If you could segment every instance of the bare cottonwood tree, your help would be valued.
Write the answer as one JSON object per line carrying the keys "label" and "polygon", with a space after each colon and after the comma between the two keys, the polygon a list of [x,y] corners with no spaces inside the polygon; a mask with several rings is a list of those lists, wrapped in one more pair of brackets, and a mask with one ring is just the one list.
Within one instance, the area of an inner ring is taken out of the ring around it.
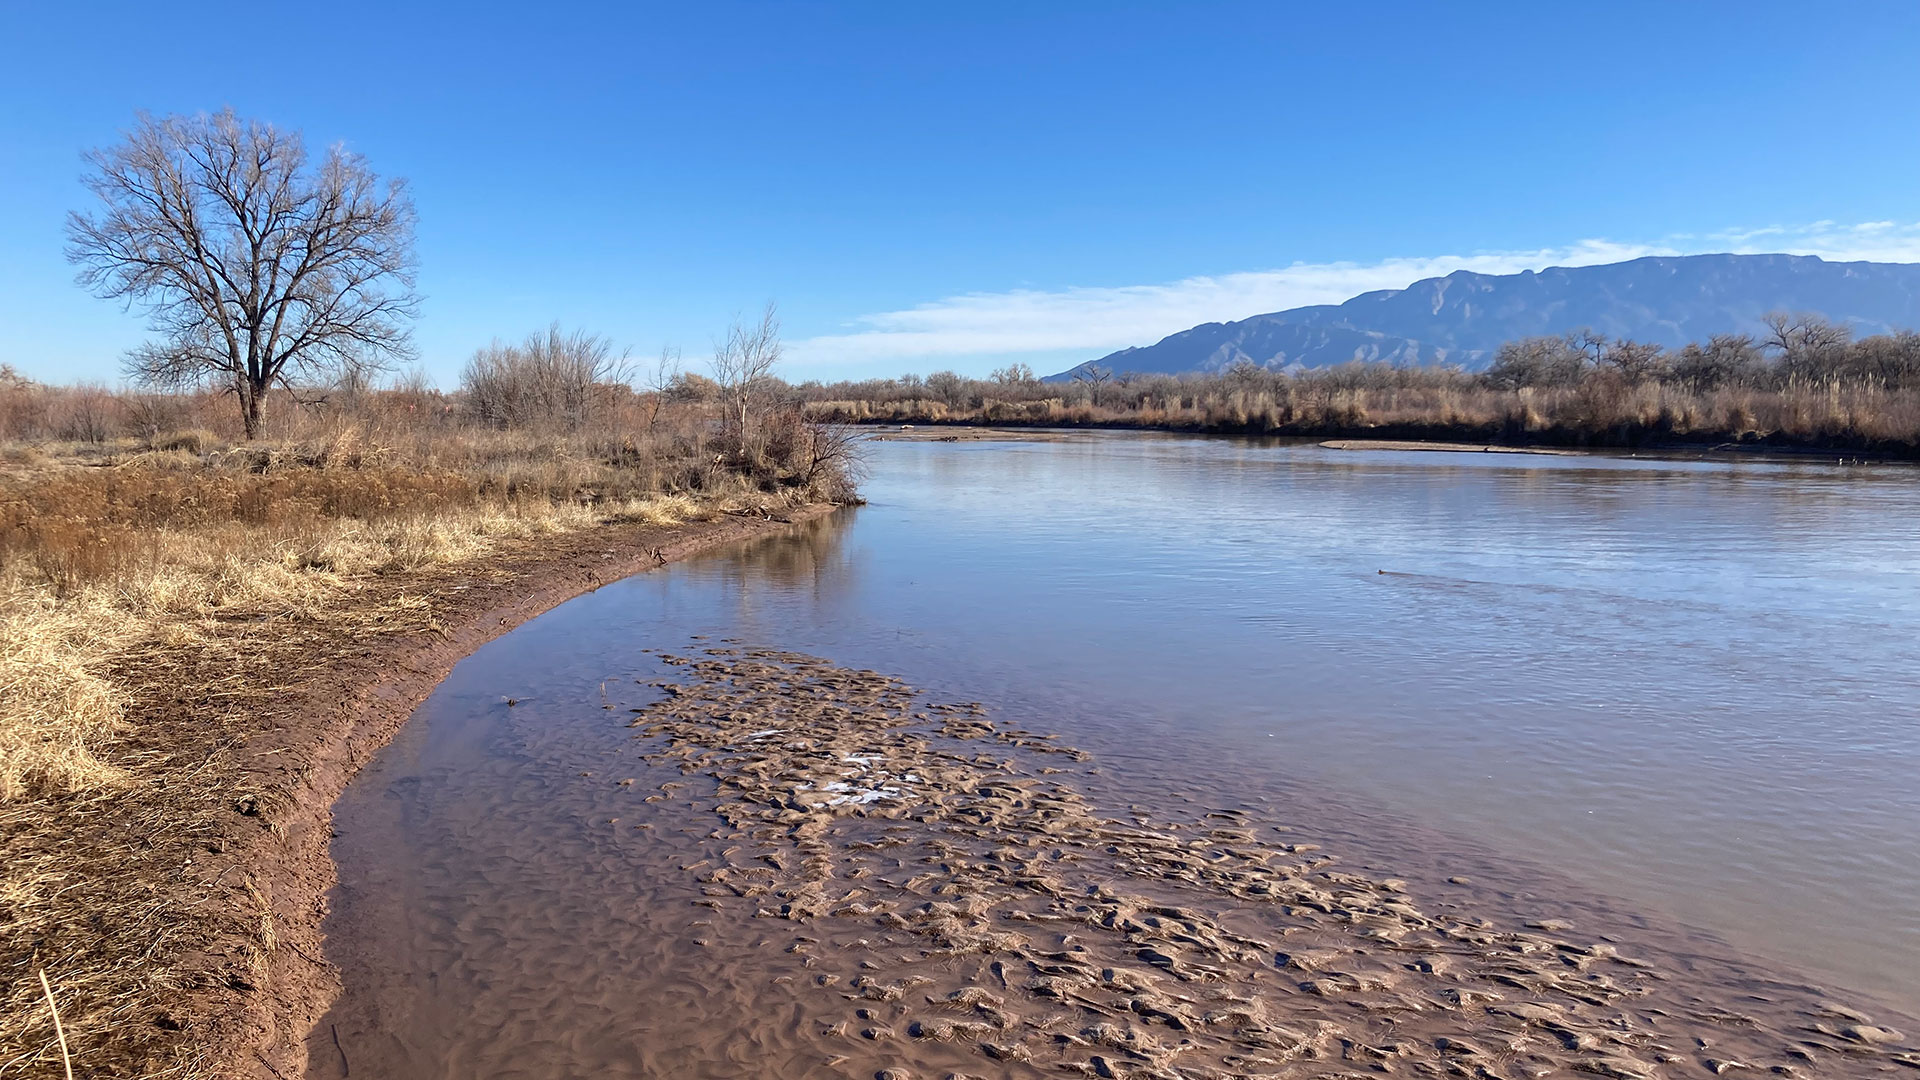
{"label": "bare cottonwood tree", "polygon": [[1571,349],[1585,354],[1586,362],[1597,365],[1611,344],[1611,339],[1589,327],[1580,327],[1566,334],[1564,340]]}
{"label": "bare cottonwood tree", "polygon": [[1658,344],[1635,341],[1623,338],[1606,343],[1599,357],[1600,366],[1618,373],[1629,381],[1640,382],[1655,378],[1661,371],[1666,361],[1665,350]]}
{"label": "bare cottonwood tree", "polygon": [[997,384],[1008,387],[1022,387],[1032,385],[1038,381],[1031,367],[1023,362],[1015,362],[1005,367],[994,370],[989,377]]}
{"label": "bare cottonwood tree", "polygon": [[937,397],[948,406],[954,408],[964,408],[969,404],[967,400],[969,381],[951,370],[942,370],[928,374],[923,381],[928,391]]}
{"label": "bare cottonwood tree", "polygon": [[783,352],[776,306],[769,302],[757,322],[752,323],[736,318],[724,338],[716,342],[711,368],[729,406],[729,421],[744,446],[748,437],[754,407],[766,393],[773,372]]}
{"label": "bare cottonwood tree", "polygon": [[1071,375],[1071,382],[1086,388],[1089,403],[1097,407],[1102,404],[1103,394],[1115,376],[1113,370],[1093,364],[1086,364],[1074,370]]}
{"label": "bare cottonwood tree", "polygon": [[236,116],[230,109],[211,115],[153,117],[143,113],[121,144],[89,153],[86,184],[103,205],[98,214],[72,213],[67,222],[68,258],[79,266],[78,281],[98,295],[144,306],[159,339],[134,351],[126,362],[130,376],[167,387],[212,383],[237,395],[248,437],[259,434],[262,400],[275,384],[292,389],[296,378],[321,384],[383,366],[388,357],[411,353],[407,325],[417,308],[412,241],[415,212],[402,180],[381,181],[362,158],[336,145],[311,164],[300,134]]}
{"label": "bare cottonwood tree", "polygon": [[1571,386],[1580,382],[1590,363],[1590,339],[1567,335],[1558,337],[1546,336],[1524,338],[1503,343],[1496,351],[1493,361],[1482,375],[1483,381],[1496,389],[1515,389],[1533,387]]}
{"label": "bare cottonwood tree", "polygon": [[1761,348],[1751,336],[1742,334],[1713,335],[1705,344],[1690,343],[1682,347],[1672,360],[1670,371],[1674,380],[1696,392],[1727,385],[1755,386],[1765,381],[1768,373]]}
{"label": "bare cottonwood tree", "polygon": [[1777,351],[1782,372],[1787,379],[1822,380],[1831,377],[1843,358],[1852,335],[1849,327],[1830,321],[1817,313],[1773,311],[1763,316],[1762,323],[1768,330],[1764,345]]}

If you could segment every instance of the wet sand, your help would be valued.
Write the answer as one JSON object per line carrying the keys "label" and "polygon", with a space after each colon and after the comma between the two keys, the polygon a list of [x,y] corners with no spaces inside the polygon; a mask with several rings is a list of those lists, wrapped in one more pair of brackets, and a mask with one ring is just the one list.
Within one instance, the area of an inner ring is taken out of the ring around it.
{"label": "wet sand", "polygon": [[[1374,871],[1356,872],[1286,823],[1241,806],[1126,805],[1107,791],[1100,761],[1051,737],[1002,725],[979,703],[934,703],[897,679],[798,654],[699,642],[663,659],[674,676],[652,681],[659,699],[630,709],[635,744],[604,739],[575,760],[595,794],[577,834],[527,848],[550,804],[531,790],[516,817],[446,824],[487,851],[473,885],[522,890],[506,907],[475,887],[471,908],[422,933],[424,953],[394,953],[383,945],[405,935],[355,934],[361,953],[340,956],[349,991],[309,1041],[313,1077],[371,1076],[1312,1077],[1376,1075],[1681,1077],[1695,1075],[1912,1076],[1920,1056],[1894,1023],[1771,972],[1671,952],[1654,942],[1554,918],[1520,919],[1428,899],[1420,886]],[[374,878],[348,910],[371,927],[419,917],[413,897]],[[457,980],[467,989],[440,1004],[433,990]],[[621,874],[606,893],[577,886]]]}
{"label": "wet sand", "polygon": [[1070,440],[1073,436],[1071,432],[1053,430],[1013,429],[949,425],[932,426],[904,424],[877,426],[872,434],[866,436],[870,441],[889,442],[1058,442]]}

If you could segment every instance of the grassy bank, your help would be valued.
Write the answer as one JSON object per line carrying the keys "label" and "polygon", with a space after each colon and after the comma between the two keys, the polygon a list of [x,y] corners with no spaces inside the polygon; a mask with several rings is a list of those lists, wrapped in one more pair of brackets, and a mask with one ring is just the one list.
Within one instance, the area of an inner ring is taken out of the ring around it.
{"label": "grassy bank", "polygon": [[1725,389],[1702,392],[1656,384],[1598,387],[1493,389],[1442,376],[1425,386],[1347,386],[1333,376],[1274,376],[1257,389],[1237,389],[1220,380],[1184,380],[1164,394],[1097,403],[1068,389],[1053,396],[1019,397],[982,389],[977,399],[953,403],[943,398],[822,398],[809,406],[819,418],[848,423],[988,424],[1002,426],[1133,428],[1187,432],[1314,437],[1351,437],[1601,448],[1643,448],[1731,446],[1864,452],[1897,457],[1920,457],[1920,391],[1837,385],[1769,390]]}
{"label": "grassy bank", "polygon": [[967,423],[1015,426],[1144,428],[1179,431],[1314,437],[1353,437],[1585,447],[1746,446],[1920,456],[1920,334],[1850,340],[1834,326],[1793,324],[1770,347],[1745,338],[1721,338],[1674,352],[1583,336],[1522,341],[1503,348],[1485,373],[1361,363],[1291,374],[1242,365],[1220,374],[1173,377],[1092,371],[1071,382],[1041,382],[1018,366],[981,381],[948,374],[803,387],[812,416],[848,423]]}
{"label": "grassy bank", "polygon": [[1397,393],[1365,390],[1329,393],[1298,385],[1277,392],[1198,394],[1133,406],[1095,404],[1066,397],[1011,402],[988,397],[979,405],[955,407],[935,398],[882,401],[827,399],[812,404],[816,416],[842,423],[980,424],[1005,427],[1129,429],[1328,438],[1358,438],[1581,448],[1664,449],[1727,447],[1785,451],[1812,450],[1906,458],[1920,457],[1920,394],[1834,389],[1788,393],[1761,392],[1702,395],[1645,388],[1630,395],[1632,408],[1593,410],[1581,395],[1558,392]]}
{"label": "grassy bank", "polygon": [[713,403],[634,395],[583,423],[502,428],[433,393],[383,392],[331,407],[278,409],[276,439],[241,442],[218,398],[159,397],[14,385],[0,399],[13,439],[0,444],[0,988],[0,1075],[62,1076],[63,1062],[39,973],[50,980],[77,1076],[231,1076],[236,1048],[257,1037],[272,1000],[290,996],[273,971],[317,916],[317,897],[279,887],[261,852],[286,850],[298,792],[311,786],[331,736],[305,703],[345,700],[358,690],[349,674],[378,678],[383,651],[434,640],[484,595],[496,606],[552,563],[599,567],[601,559],[662,560],[677,536],[725,534],[730,523],[851,496],[850,460],[821,457],[812,441],[832,434],[769,412],[746,440],[722,424]]}

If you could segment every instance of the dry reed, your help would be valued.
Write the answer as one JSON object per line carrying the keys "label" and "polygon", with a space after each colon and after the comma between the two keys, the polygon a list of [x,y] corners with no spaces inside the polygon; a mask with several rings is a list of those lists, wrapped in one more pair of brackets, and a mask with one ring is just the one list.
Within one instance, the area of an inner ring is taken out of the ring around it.
{"label": "dry reed", "polygon": [[43,969],[42,970],[37,973],[44,993],[55,1030],[66,1080],[73,1080],[73,1074],[70,1055],[66,1041],[65,1034],[51,986]]}

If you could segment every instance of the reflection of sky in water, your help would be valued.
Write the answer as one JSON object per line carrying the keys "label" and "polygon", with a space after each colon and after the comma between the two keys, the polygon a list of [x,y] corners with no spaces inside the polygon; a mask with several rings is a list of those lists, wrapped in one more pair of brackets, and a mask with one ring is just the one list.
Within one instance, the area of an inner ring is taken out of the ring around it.
{"label": "reflection of sky in water", "polygon": [[1668,910],[1775,955],[1904,997],[1920,997],[1920,677],[1912,666],[1920,613],[1920,477],[1909,468],[1337,451],[1221,440],[1091,436],[1060,443],[874,443],[868,508],[739,558],[710,558],[605,589],[594,609],[617,605],[636,632],[733,634],[898,674],[918,685],[993,703],[1136,769],[1176,772],[1231,760],[1213,780],[1269,773],[1348,792],[1372,813],[1421,822],[1569,872],[1612,894]]}

